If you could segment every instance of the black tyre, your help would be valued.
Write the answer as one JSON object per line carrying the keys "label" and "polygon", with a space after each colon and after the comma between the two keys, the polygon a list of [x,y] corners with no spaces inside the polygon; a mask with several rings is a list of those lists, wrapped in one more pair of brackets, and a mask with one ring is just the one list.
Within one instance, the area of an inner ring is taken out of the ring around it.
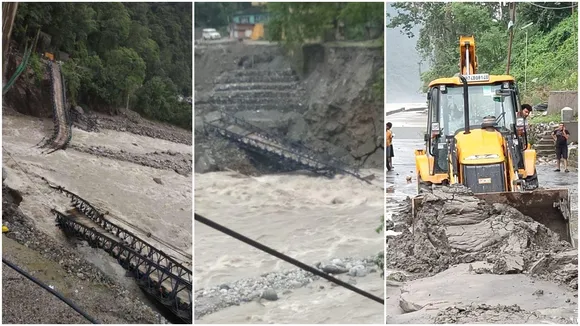
{"label": "black tyre", "polygon": [[417,190],[418,194],[430,193],[432,190],[432,183],[430,182],[426,182],[422,180],[419,174],[417,176]]}
{"label": "black tyre", "polygon": [[531,176],[526,178],[525,181],[525,190],[534,190],[538,188],[539,187],[539,183],[537,175],[537,172],[535,172],[534,175]]}

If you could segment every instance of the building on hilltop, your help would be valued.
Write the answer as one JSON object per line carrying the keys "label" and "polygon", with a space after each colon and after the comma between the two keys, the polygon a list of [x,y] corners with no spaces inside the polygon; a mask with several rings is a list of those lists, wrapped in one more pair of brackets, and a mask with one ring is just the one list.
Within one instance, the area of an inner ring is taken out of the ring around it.
{"label": "building on hilltop", "polygon": [[264,6],[258,5],[260,3],[253,4],[253,6],[247,9],[237,12],[233,16],[232,22],[230,25],[230,37],[236,39],[249,39],[256,40],[264,38],[264,24],[268,21],[269,16]]}

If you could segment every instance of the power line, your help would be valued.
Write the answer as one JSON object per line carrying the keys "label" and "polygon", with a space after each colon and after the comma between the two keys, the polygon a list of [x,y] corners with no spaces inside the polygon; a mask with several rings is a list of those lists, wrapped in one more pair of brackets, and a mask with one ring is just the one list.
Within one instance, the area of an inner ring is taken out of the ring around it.
{"label": "power line", "polygon": [[12,263],[8,261],[4,258],[2,258],[2,262],[17,272],[30,280],[52,294],[65,303],[89,321],[94,324],[100,324],[99,322],[85,312],[71,301],[62,295],[28,273]]}
{"label": "power line", "polygon": [[577,4],[574,4],[570,6],[564,7],[550,7],[539,5],[535,3],[531,2],[528,2],[528,4],[544,9],[551,10],[568,9],[574,8],[577,7]]}
{"label": "power line", "polygon": [[381,298],[334,277],[331,276],[315,268],[279,252],[269,247],[236,232],[196,213],[194,213],[195,220],[212,228],[228,235],[253,247],[265,252],[300,268],[306,271],[314,274],[327,280],[342,286],[358,294],[384,305],[384,299]]}

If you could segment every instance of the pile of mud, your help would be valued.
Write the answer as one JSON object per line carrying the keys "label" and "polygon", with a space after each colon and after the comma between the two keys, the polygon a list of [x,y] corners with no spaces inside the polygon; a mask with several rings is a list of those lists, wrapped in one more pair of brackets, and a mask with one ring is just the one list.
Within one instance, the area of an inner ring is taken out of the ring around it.
{"label": "pile of mud", "polygon": [[157,151],[144,154],[129,153],[124,150],[116,151],[103,146],[81,146],[72,144],[68,147],[78,151],[102,157],[129,162],[158,169],[172,170],[181,175],[188,176],[192,171],[192,163],[193,159],[191,154],[187,153],[185,154],[169,150],[158,152]]}
{"label": "pile of mud", "polygon": [[435,324],[452,324],[459,323],[463,324],[474,323],[499,324],[521,324],[523,320],[527,324],[553,323],[558,324],[572,324],[574,321],[561,317],[545,316],[538,312],[533,312],[527,311],[516,305],[507,306],[505,305],[499,305],[493,306],[485,304],[474,304],[467,306],[452,306],[440,311],[435,318]]}
{"label": "pile of mud", "polygon": [[569,243],[560,240],[558,235],[539,223],[510,206],[498,203],[491,205],[473,196],[472,192],[461,186],[439,188],[425,196],[413,223],[410,205],[393,216],[395,229],[402,234],[395,236],[387,236],[387,268],[394,268],[416,273],[419,277],[436,274],[447,269],[453,265],[478,261],[485,261],[494,267],[475,271],[477,273],[507,274],[528,273],[566,285],[577,290],[578,266],[577,253]]}

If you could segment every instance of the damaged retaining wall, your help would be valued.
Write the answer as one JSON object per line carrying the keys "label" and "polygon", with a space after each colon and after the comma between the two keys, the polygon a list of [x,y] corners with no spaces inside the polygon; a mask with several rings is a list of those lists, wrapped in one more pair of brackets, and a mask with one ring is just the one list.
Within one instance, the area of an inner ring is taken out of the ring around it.
{"label": "damaged retaining wall", "polygon": [[[222,88],[230,86],[221,83],[230,79],[230,75],[236,70],[245,69],[283,72],[290,70],[303,77],[293,86],[275,91],[289,93],[275,105],[262,105],[260,109],[242,108],[248,105],[229,100],[228,110],[235,110],[234,114],[270,132],[304,144],[309,147],[354,164],[366,167],[381,167],[383,160],[383,102],[372,98],[372,87],[383,64],[383,47],[370,48],[311,45],[304,47],[301,68],[295,65],[296,60],[277,45],[271,45],[234,43],[226,45],[196,47],[195,76],[196,172],[201,173],[229,168],[250,173],[256,172],[257,160],[224,141],[203,133],[203,117],[213,114],[226,99],[216,101],[215,86]],[[269,88],[262,93],[273,92],[275,85],[263,85]]]}

